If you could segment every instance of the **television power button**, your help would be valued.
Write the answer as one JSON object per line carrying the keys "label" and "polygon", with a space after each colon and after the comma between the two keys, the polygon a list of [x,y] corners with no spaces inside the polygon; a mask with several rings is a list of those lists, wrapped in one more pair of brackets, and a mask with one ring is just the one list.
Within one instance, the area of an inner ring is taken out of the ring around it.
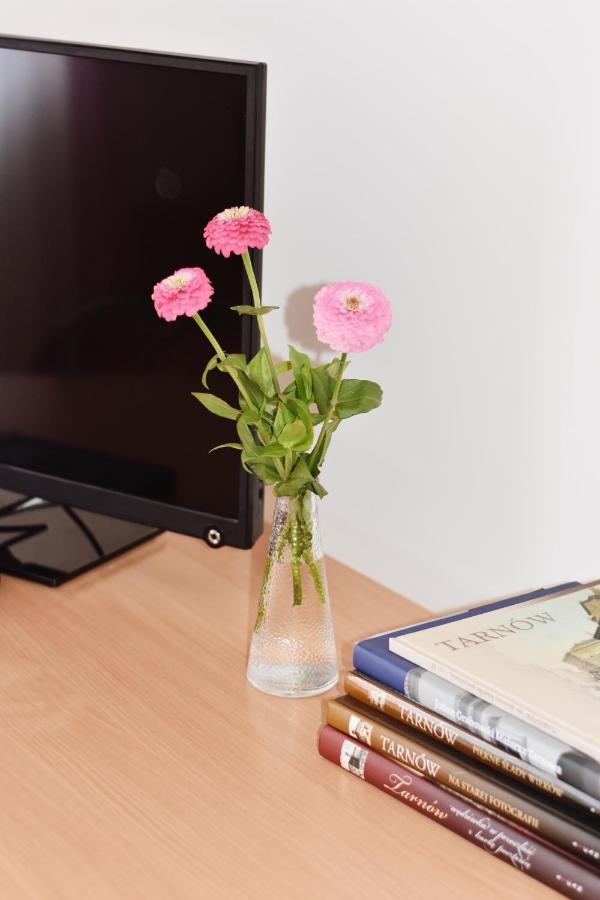
{"label": "television power button", "polygon": [[209,528],[206,533],[205,537],[207,542],[211,547],[215,548],[220,547],[223,543],[223,536],[221,532],[216,528]]}

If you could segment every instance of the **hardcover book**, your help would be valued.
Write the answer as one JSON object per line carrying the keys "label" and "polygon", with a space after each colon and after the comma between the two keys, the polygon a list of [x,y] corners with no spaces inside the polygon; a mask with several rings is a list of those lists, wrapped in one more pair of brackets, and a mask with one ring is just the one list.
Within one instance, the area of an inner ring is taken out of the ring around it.
{"label": "hardcover book", "polygon": [[[459,724],[461,705],[457,705],[451,721],[433,710],[439,705],[433,702],[433,709],[428,710],[405,696],[357,671],[345,673],[344,690],[369,708],[379,710],[420,734],[424,734],[442,745],[446,745],[494,770],[537,791],[541,794],[568,805],[575,810],[600,816],[600,805],[597,799],[565,782],[545,773],[500,747],[496,746]],[[490,705],[479,701],[479,705],[489,709]],[[415,669],[419,673],[425,670]]]}
{"label": "hardcover book", "polygon": [[341,733],[327,724],[319,734],[319,751],[323,757],[378,788],[388,795],[411,807],[431,820],[454,832],[504,862],[522,871],[566,896],[594,900],[600,896],[600,878],[586,863],[576,860],[517,827],[500,820],[494,815],[459,797]]}
{"label": "hardcover book", "polygon": [[353,661],[356,668],[404,693],[404,680],[407,672],[415,666],[408,660],[399,660],[398,656],[392,653],[389,648],[389,642],[392,637],[404,635],[414,631],[426,630],[442,624],[460,621],[475,616],[481,612],[502,609],[530,600],[562,592],[571,588],[581,587],[579,582],[570,582],[550,588],[546,588],[493,602],[440,618],[421,622],[411,626],[396,630],[382,633],[358,642],[355,647]]}
{"label": "hardcover book", "polygon": [[489,743],[510,753],[547,775],[573,787],[596,800],[600,799],[600,764],[589,756],[577,750],[567,741],[561,741],[524,720],[509,714],[492,703],[485,702],[478,696],[394,653],[389,648],[390,638],[432,629],[442,624],[461,622],[483,612],[502,610],[524,602],[580,586],[576,582],[490,604],[448,617],[418,624],[409,628],[386,633],[361,641],[355,646],[353,661],[357,670],[401,693],[419,705],[441,715]]}
{"label": "hardcover book", "polygon": [[425,629],[407,629],[389,639],[389,651],[439,676],[573,747],[600,762],[600,582],[563,593],[530,599],[507,607],[491,610],[481,610],[468,619],[438,622]]}
{"label": "hardcover book", "polygon": [[469,759],[450,747],[437,744],[427,736],[421,735],[383,714],[368,708],[351,697],[341,697],[327,702],[326,721],[331,726],[423,776],[445,787],[508,820],[545,839],[593,865],[600,866],[600,837],[594,817],[575,817],[554,801],[544,798],[525,786],[517,784],[477,762]]}

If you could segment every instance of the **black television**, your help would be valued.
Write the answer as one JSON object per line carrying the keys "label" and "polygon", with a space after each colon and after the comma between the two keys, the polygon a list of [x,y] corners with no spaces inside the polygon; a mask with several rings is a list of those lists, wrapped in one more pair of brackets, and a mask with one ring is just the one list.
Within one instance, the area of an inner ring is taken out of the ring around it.
{"label": "black television", "polygon": [[[240,259],[219,257],[203,245],[203,226],[222,208],[242,204],[261,209],[263,200],[266,66],[262,64],[0,36],[0,570],[55,585],[163,529],[206,538],[211,545],[251,546],[262,530],[262,488],[240,468],[237,454],[226,450],[208,455],[211,447],[232,439],[233,423],[209,415],[191,395],[212,352],[191,318],[167,323],[157,317],[150,300],[153,284],[182,265],[204,267],[216,290],[205,317],[226,350],[252,354],[259,348],[255,319],[231,312],[231,305],[251,303]],[[224,375],[213,372],[220,394],[230,390]],[[260,279],[260,253],[252,259]]]}

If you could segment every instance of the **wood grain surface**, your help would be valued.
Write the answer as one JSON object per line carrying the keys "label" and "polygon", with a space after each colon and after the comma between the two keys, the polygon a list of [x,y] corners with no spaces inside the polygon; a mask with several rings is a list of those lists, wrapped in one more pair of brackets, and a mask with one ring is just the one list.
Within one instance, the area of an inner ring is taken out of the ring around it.
{"label": "wood grain surface", "polygon": [[[559,896],[318,757],[315,739],[322,719],[322,698],[288,700],[263,695],[245,682],[246,658],[265,550],[264,539],[251,551],[211,550],[198,540],[166,534],[123,557],[56,590],[4,577],[0,583],[0,900],[197,900],[201,898],[423,898],[550,898]],[[423,610],[332,560],[328,571],[342,665],[349,667],[353,642],[362,636],[423,618]]]}

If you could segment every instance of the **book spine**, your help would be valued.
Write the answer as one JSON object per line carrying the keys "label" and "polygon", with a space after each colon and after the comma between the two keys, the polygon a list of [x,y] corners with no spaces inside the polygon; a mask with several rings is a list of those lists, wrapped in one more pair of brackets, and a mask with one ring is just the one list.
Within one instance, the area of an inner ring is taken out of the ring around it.
{"label": "book spine", "polygon": [[[600,805],[597,799],[574,786],[553,778],[509,752],[498,747],[483,737],[479,737],[456,722],[455,716],[458,711],[453,708],[448,711],[455,711],[451,721],[435,712],[441,705],[441,699],[434,690],[425,704],[420,696],[416,702],[401,694],[392,691],[385,685],[372,680],[357,672],[347,672],[344,679],[344,688],[346,693],[368,706],[381,711],[406,726],[462,753],[466,756],[538,791],[543,795],[569,804],[575,809],[600,816]],[[444,708],[448,708],[448,690],[444,691]],[[580,766],[574,775],[581,775],[579,768],[585,773],[585,768]],[[431,675],[430,682],[436,677]]]}
{"label": "book spine", "polygon": [[401,638],[391,638],[390,643],[390,650],[399,655],[404,662],[408,658],[415,666],[420,667],[458,686],[506,712],[561,741],[574,746],[578,750],[596,760],[597,748],[591,745],[584,735],[572,732],[562,723],[534,711],[528,706],[499,690],[491,687],[481,680],[477,680],[456,668],[439,661],[421,648],[417,649],[403,643]]}
{"label": "book spine", "polygon": [[399,692],[404,692],[404,682],[409,671],[414,668],[414,664],[402,659],[389,651],[383,649],[377,654],[373,648],[374,641],[370,639],[355,645],[353,653],[353,664],[356,669],[371,677],[388,685]]}
{"label": "book spine", "polygon": [[327,706],[327,723],[338,730],[368,745],[377,752],[390,758],[485,808],[502,818],[513,821],[518,825],[592,864],[600,865],[600,834],[595,834],[572,820],[560,815],[547,806],[542,806],[523,794],[504,786],[440,751],[435,750],[420,742],[417,735],[412,738],[403,731],[398,731],[369,716],[368,708],[362,711],[337,700],[329,700]]}
{"label": "book spine", "polygon": [[600,896],[600,878],[584,864],[564,855],[541,841],[500,820],[405,768],[354,741],[327,724],[319,733],[319,752],[325,758],[350,772],[452,831],[489,853],[568,897],[588,898],[594,900]]}

